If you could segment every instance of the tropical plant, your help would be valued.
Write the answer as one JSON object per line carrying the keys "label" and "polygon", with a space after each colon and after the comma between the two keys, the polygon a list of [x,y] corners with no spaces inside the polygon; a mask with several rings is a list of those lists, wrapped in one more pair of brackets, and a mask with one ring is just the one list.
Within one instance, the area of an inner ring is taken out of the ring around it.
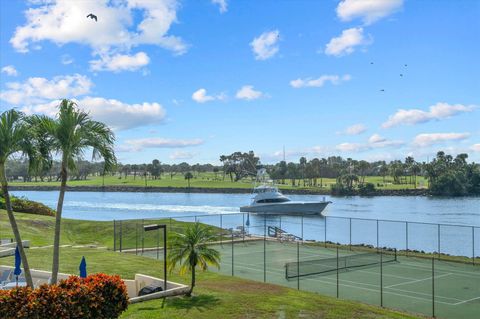
{"label": "tropical plant", "polygon": [[0,180],[5,206],[12,230],[22,259],[27,285],[33,288],[33,283],[26,254],[22,243],[22,239],[20,233],[15,217],[13,213],[12,204],[8,188],[8,184],[5,171],[5,165],[10,156],[16,153],[22,153],[29,158],[29,166],[30,170],[37,168],[39,163],[37,150],[29,127],[23,114],[13,109],[0,114]]}
{"label": "tropical plant", "polygon": [[193,174],[190,172],[186,172],[184,176],[185,180],[187,180],[188,186],[189,189],[190,187],[190,181],[193,177]]}
{"label": "tropical plant", "polygon": [[92,150],[92,159],[103,158],[105,171],[110,171],[116,166],[116,159],[113,148],[115,139],[113,132],[105,124],[95,121],[90,118],[89,114],[79,109],[75,102],[65,99],[60,102],[58,115],[54,119],[44,116],[36,116],[33,121],[38,132],[38,136],[43,136],[42,143],[48,146],[49,150],[61,156],[61,163],[60,178],[61,182],[59,196],[57,205],[54,238],[52,270],[52,277],[51,282],[56,284],[59,267],[59,257],[60,233],[62,212],[67,180],[70,172],[76,170],[76,163],[75,159],[81,158],[87,150]]}
{"label": "tropical plant", "polygon": [[183,275],[188,272],[191,272],[191,286],[187,295],[191,297],[196,281],[195,276],[197,267],[204,271],[207,270],[209,265],[213,266],[220,267],[220,253],[215,249],[208,247],[207,243],[215,240],[216,238],[215,234],[207,227],[197,222],[187,227],[184,234],[178,233],[174,236],[168,258],[168,266],[170,273],[175,269],[177,265],[180,265],[180,274]]}

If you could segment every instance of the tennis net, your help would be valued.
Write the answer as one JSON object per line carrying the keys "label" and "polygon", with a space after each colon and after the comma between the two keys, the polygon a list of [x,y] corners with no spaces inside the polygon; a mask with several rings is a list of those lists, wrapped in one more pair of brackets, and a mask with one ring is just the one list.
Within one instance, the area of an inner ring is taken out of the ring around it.
{"label": "tennis net", "polygon": [[393,252],[370,252],[338,257],[338,264],[337,261],[337,257],[311,260],[306,260],[298,262],[289,262],[285,264],[286,270],[286,278],[289,279],[305,276],[328,273],[336,271],[337,269],[342,270],[379,264],[397,261],[397,254],[395,249]]}

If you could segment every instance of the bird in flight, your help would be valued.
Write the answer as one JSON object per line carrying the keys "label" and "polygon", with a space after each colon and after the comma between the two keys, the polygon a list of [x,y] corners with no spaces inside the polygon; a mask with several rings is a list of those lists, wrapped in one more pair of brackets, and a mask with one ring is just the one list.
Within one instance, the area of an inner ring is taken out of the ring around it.
{"label": "bird in flight", "polygon": [[386,90],[382,89],[379,91],[383,92]]}
{"label": "bird in flight", "polygon": [[94,19],[97,23],[97,16],[91,13],[87,15],[87,18],[91,18],[93,20]]}
{"label": "bird in flight", "polygon": [[375,62],[370,62],[371,65],[375,64],[373,63]]}
{"label": "bird in flight", "polygon": [[400,77],[403,77],[403,74],[400,74]]}

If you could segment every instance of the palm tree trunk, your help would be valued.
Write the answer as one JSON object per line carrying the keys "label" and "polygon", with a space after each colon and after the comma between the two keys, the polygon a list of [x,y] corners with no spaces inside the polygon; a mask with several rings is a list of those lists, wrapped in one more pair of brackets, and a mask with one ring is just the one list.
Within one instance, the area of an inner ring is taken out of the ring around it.
{"label": "palm tree trunk", "polygon": [[193,266],[192,268],[192,272],[191,285],[189,292],[188,291],[187,296],[191,296],[194,288],[196,279],[194,278],[196,278],[195,269],[197,267]]}
{"label": "palm tree trunk", "polygon": [[62,159],[61,178],[61,183],[58,202],[57,204],[57,208],[55,224],[54,242],[53,253],[52,272],[51,283],[54,284],[57,282],[58,273],[59,269],[60,239],[61,222],[61,218],[66,187],[67,177],[66,158]]}
{"label": "palm tree trunk", "polygon": [[25,278],[28,286],[33,288],[33,282],[27,258],[19,230],[16,221],[11,204],[5,172],[5,164],[0,162],[0,177],[1,187],[5,201],[7,213],[17,245],[19,249],[20,254],[24,268]]}

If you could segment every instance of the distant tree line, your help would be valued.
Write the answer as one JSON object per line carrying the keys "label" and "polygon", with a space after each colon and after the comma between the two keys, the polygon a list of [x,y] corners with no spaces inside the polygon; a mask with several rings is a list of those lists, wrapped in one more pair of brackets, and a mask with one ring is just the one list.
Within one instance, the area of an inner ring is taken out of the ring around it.
{"label": "distant tree line", "polygon": [[[475,163],[468,163],[468,154],[459,154],[455,157],[446,154],[442,151],[438,152],[436,157],[430,162],[419,162],[409,155],[403,160],[369,162],[364,160],[358,160],[336,156],[332,156],[324,158],[314,158],[309,160],[305,157],[300,157],[298,162],[291,162],[281,161],[275,164],[262,165],[259,157],[255,155],[253,151],[247,152],[237,152],[227,155],[222,155],[218,158],[223,165],[201,164],[191,164],[184,162],[177,164],[166,164],[154,159],[151,163],[135,164],[126,164],[118,163],[115,171],[108,174],[116,176],[120,179],[129,177],[154,180],[164,178],[172,179],[177,175],[184,177],[188,174],[188,181],[193,178],[198,178],[199,174],[209,172],[214,172],[213,180],[223,180],[228,179],[233,182],[254,178],[259,167],[265,167],[271,178],[281,185],[288,183],[295,187],[325,187],[324,178],[335,179],[335,184],[331,186],[334,194],[345,194],[354,193],[367,194],[373,192],[380,184],[373,184],[366,181],[366,176],[380,176],[383,184],[390,183],[401,185],[412,185],[416,189],[419,185],[417,177],[422,176],[429,182],[421,187],[428,187],[432,195],[446,195],[457,196],[473,194],[480,194],[480,165]],[[40,171],[29,171],[28,162],[22,159],[9,161],[5,172],[9,180],[38,181],[58,181],[60,177],[61,162],[55,161],[47,168],[42,167]],[[100,176],[104,175],[103,162],[92,162],[84,160],[77,160],[76,169],[70,176],[70,180],[85,180],[90,176]]]}

